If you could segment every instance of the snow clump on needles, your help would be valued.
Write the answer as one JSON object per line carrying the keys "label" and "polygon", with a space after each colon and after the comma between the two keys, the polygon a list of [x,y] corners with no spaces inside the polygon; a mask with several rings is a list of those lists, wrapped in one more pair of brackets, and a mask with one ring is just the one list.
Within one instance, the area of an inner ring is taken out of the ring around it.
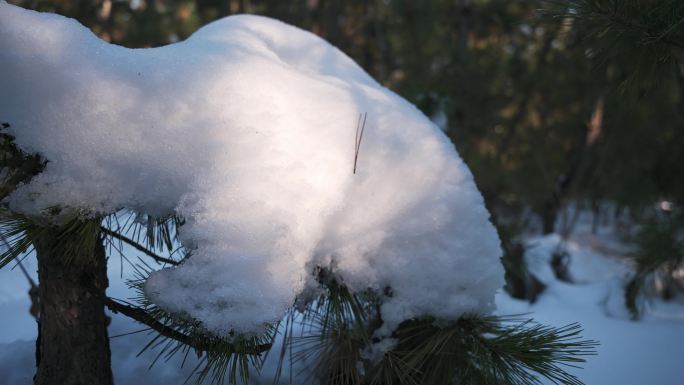
{"label": "snow clump on needles", "polygon": [[[441,319],[454,319],[467,312],[491,313],[495,294],[503,282],[499,240],[471,174],[446,136],[413,105],[376,82],[346,55],[314,35],[270,18],[243,15],[225,18],[205,26],[185,41],[158,48],[130,49],[104,42],[76,21],[57,15],[30,11],[0,2],[0,121],[12,124],[7,130],[25,152],[40,153],[48,162],[43,172],[8,197],[12,210],[36,216],[53,206],[71,207],[105,215],[124,208],[156,216],[177,215],[187,219],[180,231],[182,244],[194,248],[192,257],[178,267],[155,271],[145,286],[148,297],[164,309],[193,316],[213,332],[260,332],[265,324],[279,320],[301,292],[317,285],[312,271],[315,266],[334,266],[335,272],[351,290],[391,288],[391,296],[382,297],[381,315],[387,332],[404,320],[429,315]],[[368,116],[357,152],[357,126],[360,113]]]}

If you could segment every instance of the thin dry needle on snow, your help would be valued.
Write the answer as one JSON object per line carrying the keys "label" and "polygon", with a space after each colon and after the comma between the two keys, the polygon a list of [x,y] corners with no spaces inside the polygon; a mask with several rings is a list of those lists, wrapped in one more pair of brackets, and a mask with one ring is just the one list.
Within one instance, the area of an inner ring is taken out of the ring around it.
{"label": "thin dry needle on snow", "polygon": [[[359,117],[356,128],[355,141],[355,152],[354,159],[353,174],[356,174],[357,164],[360,146],[362,140],[366,122],[367,113],[363,112],[365,113],[359,114]],[[362,120],[363,117],[363,122]]]}

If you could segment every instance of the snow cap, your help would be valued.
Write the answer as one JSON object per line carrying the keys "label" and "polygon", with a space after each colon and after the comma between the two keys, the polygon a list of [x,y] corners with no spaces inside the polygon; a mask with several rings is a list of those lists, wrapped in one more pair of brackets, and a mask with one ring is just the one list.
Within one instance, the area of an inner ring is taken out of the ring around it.
{"label": "snow cap", "polygon": [[[185,41],[158,48],[132,49],[105,43],[73,19],[25,10],[0,1],[0,121],[12,124],[8,131],[24,151],[39,153],[49,161],[44,171],[9,197],[11,209],[35,216],[52,206],[73,207],[104,215],[125,208],[155,216],[178,215],[187,220],[180,230],[182,243],[194,249],[193,256],[180,266],[155,272],[145,285],[148,298],[167,310],[197,318],[212,332],[260,332],[266,323],[278,321],[300,292],[316,284],[312,274],[315,266],[330,266],[352,290],[391,288],[391,296],[383,296],[382,317],[389,332],[403,320],[427,315],[452,320],[467,312],[485,313],[493,310],[494,294],[503,284],[500,243],[472,176],[447,137],[413,105],[376,82],[346,55],[317,36],[272,19],[256,16],[230,16],[207,25]],[[367,116],[360,146],[357,129],[360,114]]]}

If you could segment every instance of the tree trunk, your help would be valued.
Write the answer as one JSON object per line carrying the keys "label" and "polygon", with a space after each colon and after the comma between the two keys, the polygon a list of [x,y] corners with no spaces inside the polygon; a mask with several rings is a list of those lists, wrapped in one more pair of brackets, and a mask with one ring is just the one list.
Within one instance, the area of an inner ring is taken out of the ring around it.
{"label": "tree trunk", "polygon": [[35,385],[113,385],[107,327],[109,320],[104,311],[105,291],[108,285],[105,251],[102,242],[96,242],[92,255],[66,255],[65,243],[79,240],[58,238],[54,232],[40,238],[35,244],[38,262],[40,309],[39,334],[37,344],[37,373],[33,380]]}
{"label": "tree trunk", "polygon": [[555,228],[560,202],[558,201],[556,196],[555,196],[545,202],[543,206],[541,214],[542,220],[542,231],[544,235],[553,233],[555,230]]}

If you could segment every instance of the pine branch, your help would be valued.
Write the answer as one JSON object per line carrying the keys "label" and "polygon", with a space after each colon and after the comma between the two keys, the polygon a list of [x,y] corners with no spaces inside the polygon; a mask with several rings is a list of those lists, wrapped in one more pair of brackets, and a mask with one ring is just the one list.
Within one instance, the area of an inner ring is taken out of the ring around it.
{"label": "pine branch", "polygon": [[[41,172],[45,166],[46,161],[37,155],[31,155],[24,152],[19,149],[14,142],[14,138],[8,134],[0,132],[0,169],[6,170],[5,177],[0,182],[0,201],[16,189],[17,186],[23,183],[27,183],[30,179]],[[2,123],[0,130],[10,127],[9,123]]]}
{"label": "pine branch", "polygon": [[[36,321],[39,321],[40,310],[39,299],[39,287],[30,275],[24,266],[21,260],[17,260],[17,264],[25,277],[29,283],[30,287],[28,292],[31,304],[29,312],[33,316]],[[7,249],[11,247],[1,232],[0,235],[0,240]]]}
{"label": "pine branch", "polygon": [[[391,335],[396,345],[380,357],[364,355],[360,352],[377,350],[374,332],[382,322],[377,308],[383,298],[371,292],[354,293],[344,286],[328,268],[321,268],[315,272],[318,282],[325,288],[324,292],[301,309],[301,336],[293,336],[292,332],[287,333],[283,343],[290,349],[292,361],[315,362],[313,367],[318,379],[330,384],[416,385],[472,384],[485,385],[540,385],[539,375],[558,385],[582,385],[581,380],[563,369],[584,362],[584,356],[595,354],[596,341],[580,339],[581,327],[577,324],[555,328],[513,318],[475,315],[466,315],[454,321],[437,321],[431,318],[407,320]],[[363,372],[359,371],[358,362],[363,363]]]}
{"label": "pine branch", "polygon": [[684,3],[678,0],[643,1],[639,0],[573,0],[569,2],[548,1],[552,3],[558,3],[558,7],[570,5],[565,11],[552,11],[556,16],[573,21],[578,25],[576,29],[580,34],[591,59],[595,59],[597,66],[611,68],[616,79],[621,79],[620,89],[625,90],[633,89],[639,91],[656,87],[660,84],[672,82],[672,63],[684,57]]}
{"label": "pine branch", "polygon": [[[272,342],[257,344],[253,343],[256,339],[240,340],[234,343],[229,343],[225,339],[192,333],[193,329],[185,329],[190,333],[180,332],[175,328],[157,320],[154,311],[150,312],[142,308],[125,305],[107,297],[104,304],[113,312],[122,314],[147,326],[158,333],[138,354],[142,354],[145,350],[162,346],[151,366],[162,356],[168,358],[180,352],[187,354],[191,348],[201,359],[190,375],[197,374],[196,383],[201,384],[206,378],[211,378],[212,383],[223,384],[226,376],[230,385],[238,385],[238,375],[243,384],[248,382],[250,365],[258,369],[260,365],[260,357],[272,348]],[[272,341],[275,334],[268,339]]]}
{"label": "pine branch", "polygon": [[[462,317],[450,325],[438,325],[429,319],[408,321],[399,328],[395,335],[399,342],[394,350],[408,365],[421,373],[422,384],[442,384],[446,378],[455,383],[505,385],[540,385],[537,375],[545,377],[556,384],[581,385],[581,381],[573,375],[563,370],[562,366],[573,366],[584,361],[583,356],[595,354],[596,342],[581,340],[579,336],[581,329],[577,323],[560,328],[539,325],[528,321],[521,322],[511,319],[471,315]],[[509,326],[510,322],[518,322]]]}
{"label": "pine branch", "polygon": [[161,264],[168,264],[176,266],[180,264],[179,262],[171,259],[160,256],[154,253],[133,240],[115,231],[113,231],[101,225],[101,231],[106,235],[119,240],[125,243],[139,251],[143,252],[144,254],[153,259],[157,262]]}
{"label": "pine branch", "polygon": [[167,359],[178,353],[185,354],[193,350],[201,359],[197,367],[192,370],[191,375],[196,375],[196,383],[201,384],[205,379],[210,380],[212,384],[229,384],[248,383],[249,372],[253,369],[259,370],[266,353],[271,350],[278,327],[266,324],[266,332],[260,335],[240,335],[230,331],[227,335],[217,335],[209,331],[198,321],[186,315],[168,312],[149,301],[145,295],[145,283],[153,269],[146,265],[140,265],[135,270],[136,278],[128,281],[128,286],[138,294],[134,299],[136,306],[130,306],[110,299],[110,304],[123,314],[144,324],[158,333],[146,346],[141,349],[140,354],[148,350],[154,350],[157,354],[150,367],[162,356]]}
{"label": "pine branch", "polygon": [[184,344],[192,347],[200,351],[206,350],[206,347],[200,345],[191,339],[186,335],[178,332],[172,328],[162,323],[157,321],[141,308],[125,305],[107,297],[105,300],[105,304],[112,312],[122,314],[134,320],[147,326],[151,329],[154,330],[163,336],[167,337]]}
{"label": "pine branch", "polygon": [[57,241],[54,246],[67,259],[66,263],[90,263],[93,250],[97,242],[101,242],[99,218],[89,218],[81,212],[64,210],[54,207],[45,210],[47,215],[61,216],[61,225],[39,223],[25,215],[12,212],[4,208],[0,208],[0,232],[6,241],[6,249],[0,255],[0,269],[21,255],[30,251],[37,240],[49,234],[56,236]]}
{"label": "pine branch", "polygon": [[[620,7],[618,2],[612,2],[604,7],[600,3],[600,1],[577,1],[578,9],[586,11],[596,17],[600,18],[606,23],[615,27],[623,33],[633,33],[641,37],[638,42],[648,44],[654,44],[660,42],[679,48],[684,48],[684,42],[672,38],[672,36],[684,22],[684,17],[680,17],[669,23],[664,23],[654,28],[654,25],[646,25],[638,22],[625,16],[626,12],[630,12],[634,6],[630,7],[629,5]],[[671,4],[663,3],[662,9],[666,10],[659,13],[666,15],[675,15],[681,8],[681,4]],[[633,11],[643,12],[640,8]],[[653,18],[656,22],[663,19]],[[661,11],[656,8],[651,11]],[[656,16],[662,16],[656,13]]]}
{"label": "pine branch", "polygon": [[684,214],[677,209],[667,215],[663,216],[655,214],[643,221],[635,239],[637,248],[631,257],[635,263],[636,271],[625,287],[625,303],[631,314],[633,320],[641,318],[641,300],[645,290],[649,287],[649,281],[653,286],[654,277],[659,276],[662,284],[662,290],[665,292],[670,289],[668,283],[679,269],[684,265],[684,241],[681,237],[684,227]]}

